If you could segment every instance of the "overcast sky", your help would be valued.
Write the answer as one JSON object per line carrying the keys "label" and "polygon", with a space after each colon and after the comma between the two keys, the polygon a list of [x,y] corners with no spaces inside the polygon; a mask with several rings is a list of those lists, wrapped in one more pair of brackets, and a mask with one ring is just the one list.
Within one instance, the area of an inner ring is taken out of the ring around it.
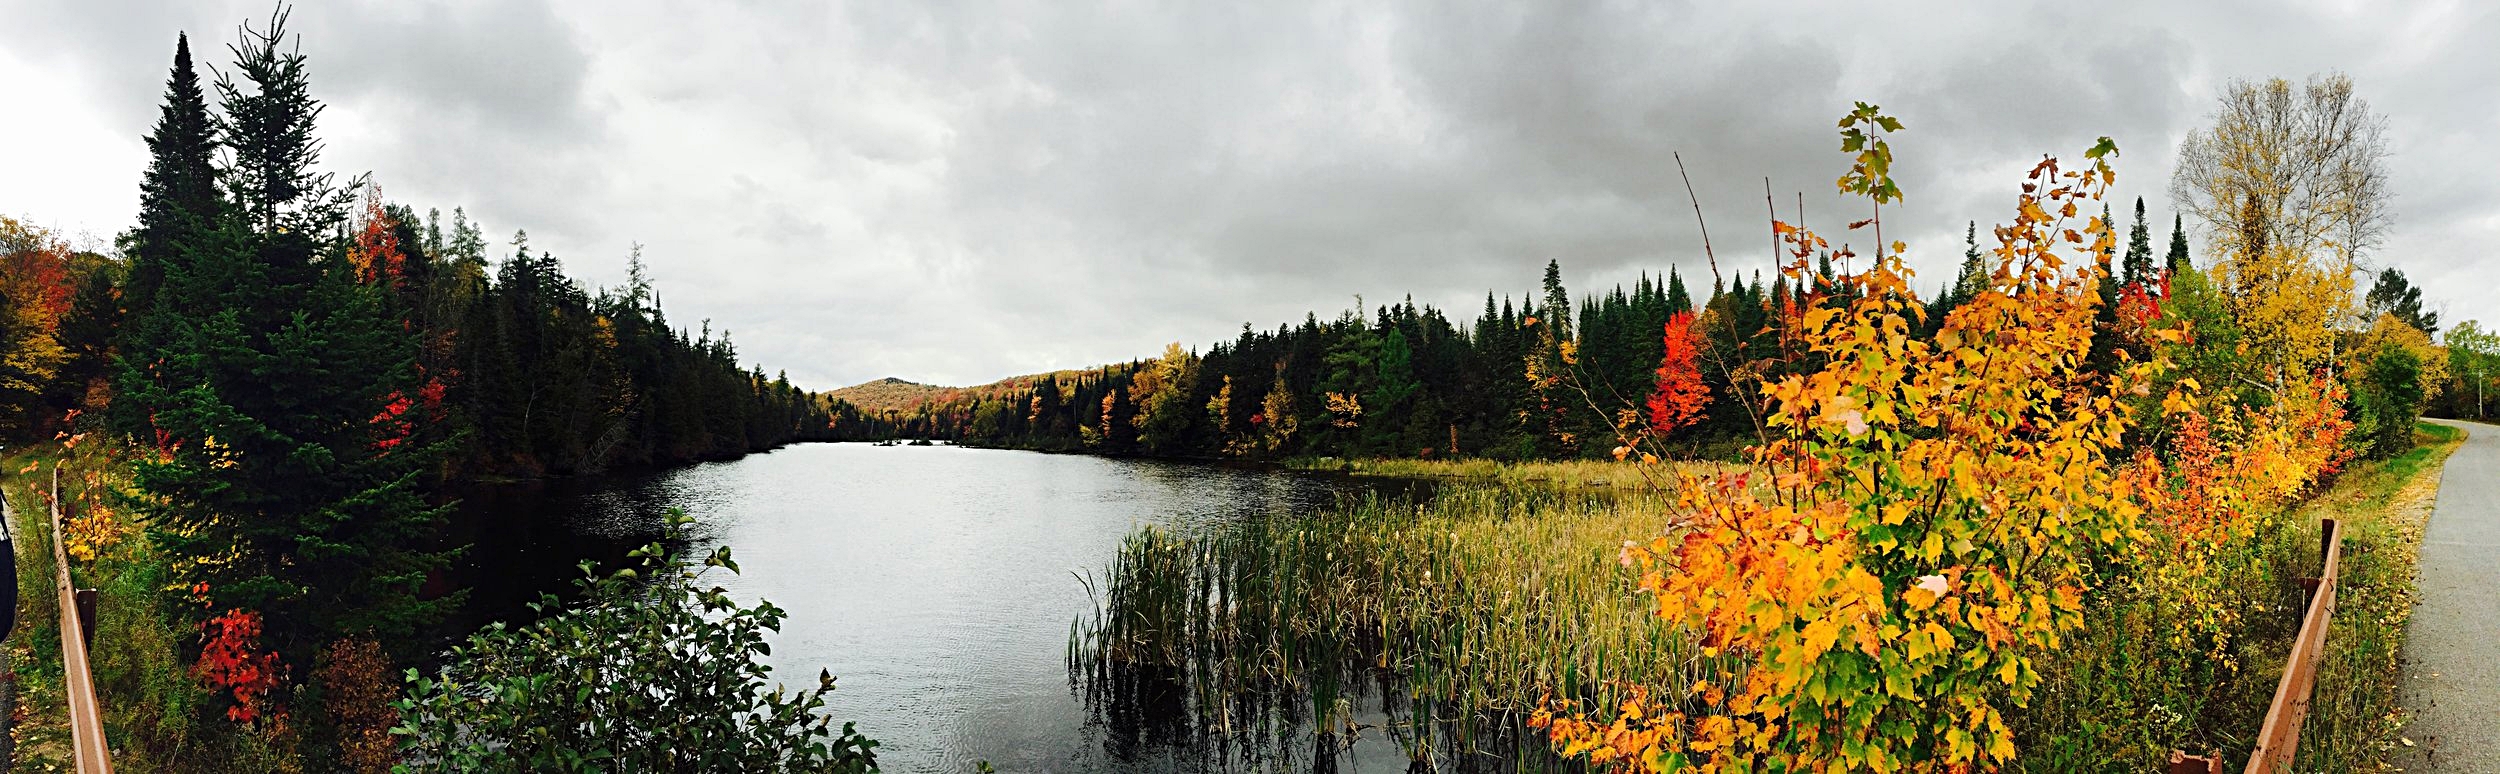
{"label": "overcast sky", "polygon": [[[1683,154],[1725,270],[1769,268],[1764,178],[1783,213],[1829,229],[1866,213],[1831,193],[1844,165],[1833,124],[1855,99],[1877,103],[1908,125],[1894,141],[1907,206],[1887,212],[1887,236],[1907,235],[1922,287],[1944,283],[1960,254],[1963,222],[2004,220],[2022,173],[2045,152],[2075,159],[2100,134],[2120,144],[2118,211],[2142,194],[2167,238],[2167,180],[2177,146],[2229,80],[2344,70],[2389,124],[2398,222],[2374,261],[2407,271],[2446,320],[2500,319],[2500,130],[2500,3],[2435,3],[1951,4],[1563,3],[1368,3],[1273,10],[1215,3],[904,3],[397,0],[305,3],[293,13],[310,66],[331,171],[372,174],[387,196],[419,208],[465,206],[506,256],[516,228],[593,286],[620,282],[629,247],[639,241],[673,321],[731,329],[743,355],[817,390],[888,376],[952,385],[1152,355],[1173,339],[1198,347],[1258,327],[1407,295],[1471,319],[1488,289],[1522,295],[1555,258],[1575,293],[1632,281],[1642,270],[1708,273],[1672,153]],[[203,64],[224,66],[237,23],[268,16],[268,2],[0,0],[0,79],[11,91],[0,133],[0,210],[97,243],[128,227],[176,33],[187,31]]]}

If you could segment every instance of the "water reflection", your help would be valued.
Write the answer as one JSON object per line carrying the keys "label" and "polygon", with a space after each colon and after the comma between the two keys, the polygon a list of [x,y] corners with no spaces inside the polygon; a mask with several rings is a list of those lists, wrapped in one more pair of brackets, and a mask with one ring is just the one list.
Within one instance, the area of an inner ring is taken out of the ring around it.
{"label": "water reflection", "polygon": [[[813,444],[651,475],[499,487],[470,493],[459,520],[473,545],[462,574],[476,586],[464,625],[527,615],[522,603],[568,586],[583,558],[611,562],[655,533],[664,509],[681,506],[701,520],[695,550],[728,543],[746,572],[720,581],[743,599],[767,598],[791,613],[769,659],[777,673],[795,680],[828,668],[842,680],[831,710],[886,744],[880,754],[891,771],[964,771],[983,759],[1006,771],[1404,770],[1409,758],[1382,728],[1397,725],[1386,692],[1356,688],[1343,693],[1345,710],[1315,714],[1305,698],[1243,708],[1211,726],[1172,691],[1186,690],[1170,680],[1139,679],[1086,685],[1068,667],[1073,622],[1094,609],[1082,578],[1102,575],[1131,531],[1146,524],[1181,531],[1212,529],[1312,510],[1381,484],[1241,468],[943,447]],[[1342,750],[1312,732],[1330,721],[1360,740]]]}

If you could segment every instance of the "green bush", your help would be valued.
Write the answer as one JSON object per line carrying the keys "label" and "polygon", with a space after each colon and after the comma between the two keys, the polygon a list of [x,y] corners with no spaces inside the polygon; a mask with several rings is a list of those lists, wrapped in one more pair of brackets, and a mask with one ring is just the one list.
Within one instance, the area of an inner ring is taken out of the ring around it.
{"label": "green bush", "polygon": [[[875,771],[874,743],[846,723],[837,732],[822,711],[835,679],[821,671],[816,688],[789,693],[767,684],[770,668],[756,659],[770,651],[765,636],[778,630],[785,612],[765,601],[742,608],[721,587],[700,585],[704,575],[715,568],[738,572],[727,547],[716,549],[697,569],[672,548],[692,519],[672,511],[664,539],[630,553],[641,565],[600,576],[585,562],[581,604],[519,628],[491,625],[454,649],[447,665],[432,679],[409,669],[407,697],[398,702],[403,772]],[[542,612],[559,609],[551,595],[531,607]]]}
{"label": "green bush", "polygon": [[2405,347],[2391,345],[2382,347],[2372,360],[2355,397],[2361,405],[2361,414],[2369,419],[2360,435],[2366,454],[2374,459],[2392,458],[2412,447],[2415,424],[2422,412],[2425,397],[2419,382],[2421,369],[2420,359]]}

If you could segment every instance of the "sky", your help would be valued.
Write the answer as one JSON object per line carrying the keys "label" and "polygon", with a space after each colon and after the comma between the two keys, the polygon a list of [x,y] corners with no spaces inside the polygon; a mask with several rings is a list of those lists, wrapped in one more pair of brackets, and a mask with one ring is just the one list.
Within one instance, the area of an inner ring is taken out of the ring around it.
{"label": "sky", "polygon": [[[590,286],[619,284],[638,243],[672,321],[730,330],[742,356],[818,390],[890,376],[954,386],[1156,355],[1171,340],[1199,348],[1256,328],[1409,297],[1471,320],[1489,291],[1524,297],[1554,259],[1574,292],[1604,289],[1673,267],[1708,286],[1696,200],[1722,273],[1771,271],[1769,210],[1869,248],[1841,225],[1869,213],[1832,183],[1847,167],[1834,124],[1857,101],[1876,103],[1906,125],[1892,140],[1905,203],[1885,210],[1886,239],[1906,239],[1920,286],[1942,285],[1960,259],[1964,224],[2006,221],[2023,174],[2046,153],[2077,161],[2099,135],[2118,143],[2116,211],[2145,198],[2158,244],[2169,236],[2172,157],[2230,81],[2344,72],[2387,123],[2396,223],[2370,264],[2403,269],[2446,320],[2500,321],[2500,266],[2474,245],[2500,245],[2500,3],[1908,3],[1476,2],[1301,4],[457,0],[339,0],[292,9],[321,113],[325,170],[370,175],[388,198],[423,209],[464,207],[504,256],[517,229]],[[0,79],[12,92],[0,133],[0,209],[98,247],[130,225],[176,34],[187,31],[203,64],[224,67],[238,24],[267,20],[271,3],[209,0],[0,0]]]}

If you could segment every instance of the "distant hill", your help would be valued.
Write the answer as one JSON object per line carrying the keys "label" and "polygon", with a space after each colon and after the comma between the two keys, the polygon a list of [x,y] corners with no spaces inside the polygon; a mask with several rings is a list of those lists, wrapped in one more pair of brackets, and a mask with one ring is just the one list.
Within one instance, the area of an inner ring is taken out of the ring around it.
{"label": "distant hill", "polygon": [[925,404],[946,404],[972,397],[992,397],[1009,392],[1026,390],[1043,377],[1054,377],[1064,383],[1075,379],[1088,371],[1071,369],[1047,373],[1016,376],[973,387],[952,387],[923,384],[893,377],[888,377],[830,391],[826,394],[873,413],[881,414],[888,411],[908,413]]}
{"label": "distant hill", "polygon": [[941,400],[953,393],[959,393],[960,389],[918,383],[893,377],[889,377],[830,391],[829,395],[871,412],[900,411],[906,412],[933,400]]}

